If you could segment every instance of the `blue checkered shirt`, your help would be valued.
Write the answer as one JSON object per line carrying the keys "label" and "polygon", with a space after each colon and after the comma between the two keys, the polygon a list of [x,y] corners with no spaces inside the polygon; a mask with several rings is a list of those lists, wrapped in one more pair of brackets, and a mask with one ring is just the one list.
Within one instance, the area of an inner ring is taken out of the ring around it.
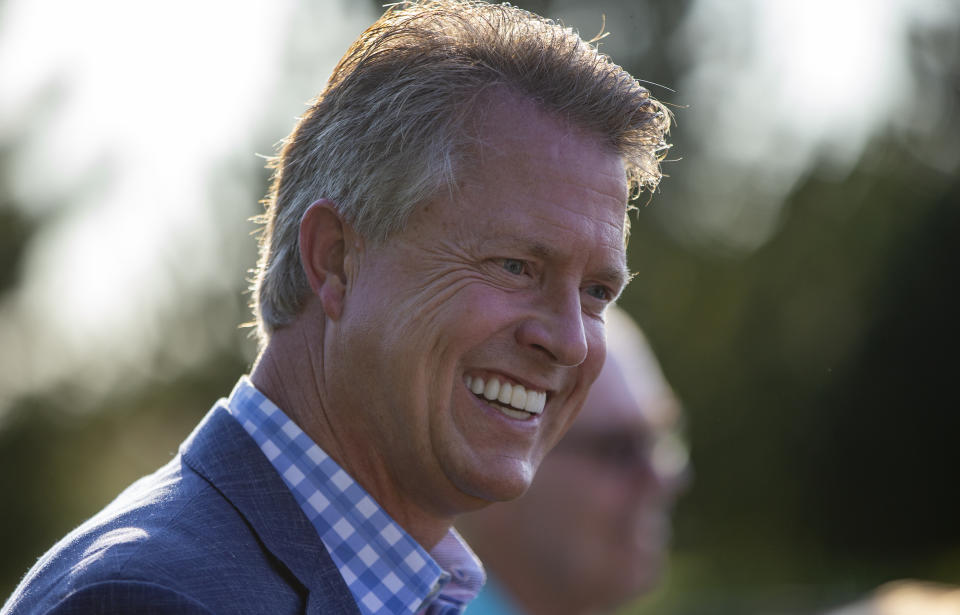
{"label": "blue checkered shirt", "polygon": [[454,615],[462,612],[466,604],[476,596],[484,582],[484,573],[479,561],[453,529],[428,553],[393,520],[370,495],[273,403],[257,390],[245,375],[237,383],[227,403],[229,411],[253,438],[284,480],[304,512],[313,524],[364,615],[422,614],[431,615]]}

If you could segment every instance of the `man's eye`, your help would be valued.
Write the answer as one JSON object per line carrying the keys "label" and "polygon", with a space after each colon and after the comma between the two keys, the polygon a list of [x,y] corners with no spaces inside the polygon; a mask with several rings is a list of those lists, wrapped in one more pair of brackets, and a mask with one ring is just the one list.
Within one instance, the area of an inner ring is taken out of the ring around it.
{"label": "man's eye", "polygon": [[604,286],[600,285],[586,287],[586,291],[590,296],[603,301],[608,301],[612,299],[612,292]]}
{"label": "man's eye", "polygon": [[518,275],[522,275],[525,271],[525,263],[520,260],[507,258],[502,260],[502,267],[511,274]]}

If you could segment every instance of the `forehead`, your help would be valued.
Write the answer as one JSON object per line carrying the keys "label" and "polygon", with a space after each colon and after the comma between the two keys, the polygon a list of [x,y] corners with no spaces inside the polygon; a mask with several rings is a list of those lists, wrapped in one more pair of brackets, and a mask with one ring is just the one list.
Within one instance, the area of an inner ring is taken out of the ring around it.
{"label": "forehead", "polygon": [[605,166],[607,175],[595,178],[598,184],[609,180],[618,183],[615,194],[618,201],[625,205],[627,197],[627,188],[623,159],[609,146],[604,143],[601,135],[592,134],[564,119],[558,114],[543,110],[532,100],[502,89],[498,89],[481,96],[472,107],[477,111],[472,114],[467,130],[471,137],[468,159],[470,168],[464,176],[468,179],[476,174],[471,172],[491,164],[507,161],[519,173],[531,173],[532,179],[539,170],[552,165],[561,166],[572,160],[599,162]]}
{"label": "forehead", "polygon": [[508,94],[489,95],[473,125],[474,141],[461,174],[459,186],[467,201],[479,205],[478,210],[470,213],[474,217],[473,224],[513,229],[519,235],[544,235],[565,242],[588,241],[578,247],[599,247],[624,254],[626,204],[628,195],[623,160],[596,137],[583,132],[551,114],[545,113],[528,100]]}

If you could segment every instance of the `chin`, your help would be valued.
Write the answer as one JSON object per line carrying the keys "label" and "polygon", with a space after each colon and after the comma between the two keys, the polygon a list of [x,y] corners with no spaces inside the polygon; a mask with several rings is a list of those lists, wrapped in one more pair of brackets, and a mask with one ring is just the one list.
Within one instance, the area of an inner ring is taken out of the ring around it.
{"label": "chin", "polygon": [[462,480],[456,481],[461,491],[472,497],[482,501],[484,506],[491,503],[508,501],[518,498],[526,492],[532,482],[535,470],[531,463],[512,460],[510,464],[502,464],[494,462],[481,465],[461,475]]}

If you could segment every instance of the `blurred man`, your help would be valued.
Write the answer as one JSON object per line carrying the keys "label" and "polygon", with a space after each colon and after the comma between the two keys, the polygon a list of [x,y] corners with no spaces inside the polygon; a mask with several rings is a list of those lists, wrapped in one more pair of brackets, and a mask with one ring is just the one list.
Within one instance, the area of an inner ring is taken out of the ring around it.
{"label": "blurred man", "polygon": [[457,515],[525,492],[541,460],[573,420],[604,360],[604,311],[626,285],[626,205],[631,191],[656,185],[669,116],[637,81],[569,30],[508,5],[439,1],[394,5],[346,52],[324,90],[284,143],[266,213],[254,306],[264,345],[251,374],[209,413],[168,465],[137,483],[49,551],[28,574],[2,613],[459,613],[483,583],[482,569],[451,527]]}
{"label": "blurred man", "polygon": [[458,524],[484,563],[490,578],[479,598],[467,608],[467,615],[577,615],[608,611],[650,589],[656,583],[662,567],[670,531],[669,515],[673,501],[688,477],[686,450],[676,436],[680,408],[639,328],[622,312],[611,308],[607,318],[608,352],[605,364],[572,428],[543,462],[528,493],[513,502],[498,504],[462,517]]}

